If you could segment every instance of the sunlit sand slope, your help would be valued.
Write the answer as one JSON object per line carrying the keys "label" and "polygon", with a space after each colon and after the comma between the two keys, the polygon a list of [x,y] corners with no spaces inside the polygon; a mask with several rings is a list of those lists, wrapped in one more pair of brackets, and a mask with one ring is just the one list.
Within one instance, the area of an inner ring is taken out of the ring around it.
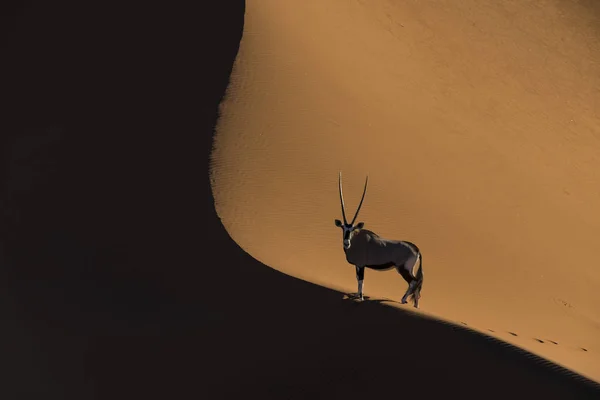
{"label": "sunlit sand slope", "polygon": [[[347,213],[354,214],[365,178],[369,174],[369,187],[359,219],[382,236],[416,242],[424,254],[425,281],[421,301],[422,310],[505,339],[600,381],[600,259],[596,243],[600,235],[600,118],[600,48],[597,12],[585,3],[566,1],[404,1],[306,1],[248,0],[244,32],[218,128],[212,160],[212,183],[218,213],[233,239],[258,260],[285,273],[329,287],[349,291],[357,289],[353,268],[346,263],[341,245],[341,233],[332,220],[341,217],[337,188],[337,171],[343,171]],[[399,300],[407,285],[398,274],[366,271],[365,294]]]}

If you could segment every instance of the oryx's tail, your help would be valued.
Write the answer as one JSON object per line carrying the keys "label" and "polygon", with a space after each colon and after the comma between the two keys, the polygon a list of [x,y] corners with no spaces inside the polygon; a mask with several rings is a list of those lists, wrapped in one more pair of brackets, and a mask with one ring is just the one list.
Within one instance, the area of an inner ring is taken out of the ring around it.
{"label": "oryx's tail", "polygon": [[414,304],[415,300],[420,298],[420,294],[423,284],[424,277],[423,274],[423,266],[422,255],[419,251],[418,255],[419,261],[419,268],[416,275],[416,281],[417,279],[416,285],[409,297],[410,300],[411,298]]}

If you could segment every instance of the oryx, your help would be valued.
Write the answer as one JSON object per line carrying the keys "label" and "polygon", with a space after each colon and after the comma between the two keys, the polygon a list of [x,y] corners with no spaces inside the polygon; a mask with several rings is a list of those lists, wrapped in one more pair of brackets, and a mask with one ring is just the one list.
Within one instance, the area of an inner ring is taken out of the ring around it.
{"label": "oryx", "polygon": [[347,222],[342,188],[342,175],[340,170],[339,177],[339,192],[344,223],[336,218],[335,225],[343,229],[343,246],[347,262],[355,266],[358,285],[358,297],[363,301],[363,285],[365,268],[381,271],[388,270],[395,268],[398,272],[409,284],[408,288],[401,301],[404,305],[407,301],[408,297],[413,296],[414,305],[417,309],[423,282],[422,256],[418,247],[409,241],[390,240],[382,238],[374,232],[364,229],[364,222],[354,225],[366,193],[368,181],[368,175],[366,179],[363,194],[354,217],[350,223]]}

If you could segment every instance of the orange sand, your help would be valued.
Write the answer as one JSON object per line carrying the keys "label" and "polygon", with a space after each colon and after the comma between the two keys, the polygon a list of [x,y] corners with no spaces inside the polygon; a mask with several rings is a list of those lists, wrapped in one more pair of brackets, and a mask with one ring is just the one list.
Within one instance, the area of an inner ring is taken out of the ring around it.
{"label": "orange sand", "polygon": [[[596,14],[585,5],[556,0],[543,2],[484,1],[466,0],[461,2],[321,1],[285,2],[277,0],[249,0],[246,5],[244,33],[221,114],[212,160],[212,179],[217,211],[232,238],[256,259],[286,274],[343,291],[357,290],[353,268],[344,260],[340,232],[332,222],[341,216],[337,190],[337,171],[343,170],[347,214],[353,215],[359,200],[366,173],[369,177],[369,187],[359,219],[383,237],[413,241],[423,251],[425,279],[420,312],[465,324],[529,350],[596,380],[600,380],[600,261],[596,242],[600,234],[600,140],[600,48]],[[366,272],[365,294],[399,300],[407,285],[396,272]]]}

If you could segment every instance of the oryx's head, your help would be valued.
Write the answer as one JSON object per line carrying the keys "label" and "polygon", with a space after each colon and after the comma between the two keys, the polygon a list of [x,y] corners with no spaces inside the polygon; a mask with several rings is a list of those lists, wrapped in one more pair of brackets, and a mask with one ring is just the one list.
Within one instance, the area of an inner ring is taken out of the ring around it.
{"label": "oryx's head", "polygon": [[343,219],[343,223],[337,219],[335,221],[335,226],[342,228],[343,232],[343,246],[345,250],[350,249],[353,236],[356,232],[363,228],[364,224],[363,222],[359,222],[356,226],[354,224],[360,210],[366,193],[368,181],[368,175],[366,178],[365,184],[361,200],[359,204],[356,212],[352,221],[348,224],[345,213],[345,208],[343,196],[341,171],[339,174],[339,190],[342,213]]}

